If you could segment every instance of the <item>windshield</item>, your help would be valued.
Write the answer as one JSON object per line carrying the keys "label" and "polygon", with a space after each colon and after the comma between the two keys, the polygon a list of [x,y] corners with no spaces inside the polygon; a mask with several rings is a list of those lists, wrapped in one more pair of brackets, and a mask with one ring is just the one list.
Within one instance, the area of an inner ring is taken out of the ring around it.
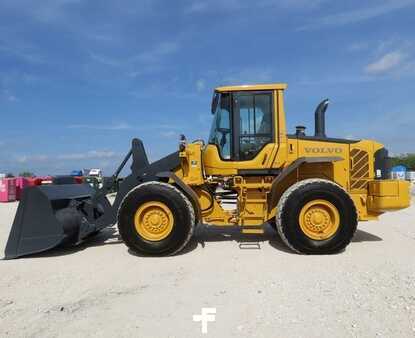
{"label": "windshield", "polygon": [[230,98],[230,94],[224,93],[222,94],[218,94],[217,100],[216,109],[214,113],[214,118],[212,123],[212,127],[210,132],[209,141],[210,144],[215,144],[218,148],[220,155],[223,159],[231,159],[231,144],[232,136],[231,127]]}

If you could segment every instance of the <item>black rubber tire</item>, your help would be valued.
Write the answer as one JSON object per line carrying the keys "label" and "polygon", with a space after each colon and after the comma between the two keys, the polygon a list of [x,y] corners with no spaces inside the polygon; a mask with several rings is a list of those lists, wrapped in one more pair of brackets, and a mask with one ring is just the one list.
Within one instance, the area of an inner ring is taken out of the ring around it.
{"label": "black rubber tire", "polygon": [[277,231],[276,224],[276,219],[274,216],[272,219],[268,220],[268,223],[273,230]]}
{"label": "black rubber tire", "polygon": [[[357,228],[357,215],[356,208],[353,201],[348,194],[343,188],[331,181],[322,179],[308,179],[296,183],[284,192],[277,206],[276,227],[281,238],[286,245],[297,253],[312,254],[329,254],[336,253],[344,249],[350,242]],[[322,199],[331,202],[337,209],[340,215],[340,224],[338,229],[334,235],[327,239],[323,240],[314,240],[304,234],[299,224],[299,215],[303,206],[311,200]]]}
{"label": "black rubber tire", "polygon": [[[118,227],[121,237],[127,246],[132,250],[137,253],[150,256],[161,256],[174,255],[183,249],[189,241],[194,231],[195,223],[195,216],[193,206],[187,197],[178,189],[172,185],[161,182],[152,181],[141,184],[130,191],[125,197],[121,203],[118,213]],[[174,217],[173,231],[164,239],[159,241],[149,241],[141,237],[135,229],[134,220],[134,216],[137,209],[140,205],[150,201],[158,201],[164,203],[170,209]]]}

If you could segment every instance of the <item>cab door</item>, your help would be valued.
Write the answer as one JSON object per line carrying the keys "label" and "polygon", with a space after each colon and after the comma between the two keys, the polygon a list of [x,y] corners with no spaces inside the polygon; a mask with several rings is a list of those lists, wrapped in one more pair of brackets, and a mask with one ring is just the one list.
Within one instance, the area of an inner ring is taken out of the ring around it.
{"label": "cab door", "polygon": [[233,116],[234,122],[233,126],[234,146],[234,150],[233,157],[234,161],[250,161],[255,159],[266,145],[273,143],[273,108],[272,92],[241,92],[233,94]]}
{"label": "cab door", "polygon": [[221,136],[217,138],[211,137],[205,150],[203,158],[206,174],[211,175],[223,175],[248,174],[255,171],[259,174],[270,174],[272,162],[277,150],[276,135],[276,126],[275,91],[242,91],[225,94],[230,104],[228,106],[224,105],[219,113],[222,118],[220,124],[228,126],[229,129],[221,128],[219,124],[213,125],[211,135],[214,135],[216,129]]}

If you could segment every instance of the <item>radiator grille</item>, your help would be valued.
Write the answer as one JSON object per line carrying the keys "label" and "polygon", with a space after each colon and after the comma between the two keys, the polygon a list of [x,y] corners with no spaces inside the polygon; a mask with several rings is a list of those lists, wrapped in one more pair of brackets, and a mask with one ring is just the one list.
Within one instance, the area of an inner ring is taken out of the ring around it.
{"label": "radiator grille", "polygon": [[369,158],[368,153],[362,150],[358,149],[352,149],[350,154],[352,159],[351,164],[352,165],[350,173],[350,177],[351,189],[355,189],[358,190],[362,189],[366,189],[369,179]]}

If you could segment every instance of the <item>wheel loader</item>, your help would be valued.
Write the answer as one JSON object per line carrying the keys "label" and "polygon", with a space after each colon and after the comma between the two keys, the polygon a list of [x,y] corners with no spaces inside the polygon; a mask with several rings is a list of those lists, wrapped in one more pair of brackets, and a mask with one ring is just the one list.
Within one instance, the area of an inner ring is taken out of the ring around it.
{"label": "wheel loader", "polygon": [[[149,256],[174,255],[184,248],[200,223],[223,227],[239,227],[243,234],[261,234],[265,223],[270,223],[287,246],[295,252],[305,254],[329,254],[341,251],[350,243],[359,221],[376,220],[383,213],[408,207],[410,203],[409,182],[389,179],[388,152],[381,143],[368,140],[352,140],[328,137],[325,130],[325,114],[329,101],[324,99],[315,110],[315,135],[307,135],[304,127],[298,126],[293,134],[287,134],[284,105],[285,83],[260,85],[228,86],[215,88],[211,108],[213,119],[209,138],[206,144],[201,139],[190,143],[182,135],[177,151],[150,164],[141,140],[133,138],[131,148],[111,179],[98,192],[87,185],[59,184],[26,188],[16,214],[5,252],[6,260],[48,250],[58,246],[79,244],[105,228],[117,224],[121,238],[132,251]],[[131,173],[121,182],[113,204],[105,195],[131,157]]]}

